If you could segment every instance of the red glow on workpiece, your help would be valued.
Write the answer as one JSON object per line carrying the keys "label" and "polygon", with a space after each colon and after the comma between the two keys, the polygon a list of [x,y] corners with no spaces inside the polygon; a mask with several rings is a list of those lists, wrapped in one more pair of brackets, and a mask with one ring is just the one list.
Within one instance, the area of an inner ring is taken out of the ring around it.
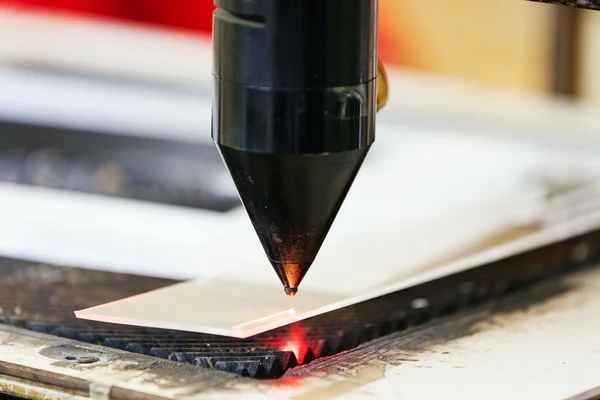
{"label": "red glow on workpiece", "polygon": [[300,323],[296,322],[289,325],[288,330],[288,340],[286,344],[283,349],[285,351],[290,351],[294,353],[299,364],[303,364],[308,348],[306,341],[306,334]]}

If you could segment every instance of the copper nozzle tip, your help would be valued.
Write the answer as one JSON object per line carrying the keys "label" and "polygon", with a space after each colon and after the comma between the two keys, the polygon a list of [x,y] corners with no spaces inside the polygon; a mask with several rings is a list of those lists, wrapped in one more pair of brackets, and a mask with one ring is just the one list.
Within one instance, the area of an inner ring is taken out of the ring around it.
{"label": "copper nozzle tip", "polygon": [[291,296],[295,296],[297,294],[298,288],[293,288],[288,287],[284,288],[286,295]]}

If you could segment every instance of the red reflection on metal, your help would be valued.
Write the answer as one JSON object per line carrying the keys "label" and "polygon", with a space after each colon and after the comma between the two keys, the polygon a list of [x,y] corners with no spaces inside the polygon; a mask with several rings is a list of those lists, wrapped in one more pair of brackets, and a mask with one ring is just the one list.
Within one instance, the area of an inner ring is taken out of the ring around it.
{"label": "red reflection on metal", "polygon": [[303,383],[303,379],[297,376],[284,376],[281,378],[276,380],[270,381],[272,385],[279,387],[277,388],[285,393],[286,398],[292,398],[298,394],[300,388],[304,387]]}
{"label": "red reflection on metal", "polygon": [[288,340],[283,349],[285,351],[291,351],[294,353],[299,364],[302,364],[308,350],[308,346],[306,343],[306,332],[302,327],[300,322],[296,322],[289,325]]}

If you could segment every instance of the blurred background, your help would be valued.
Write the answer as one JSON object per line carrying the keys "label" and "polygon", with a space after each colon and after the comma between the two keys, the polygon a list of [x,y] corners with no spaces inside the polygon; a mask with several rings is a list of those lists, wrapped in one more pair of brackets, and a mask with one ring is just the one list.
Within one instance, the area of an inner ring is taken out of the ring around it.
{"label": "blurred background", "polygon": [[[221,227],[220,218],[240,210],[238,196],[210,138],[212,67],[211,33],[213,1],[209,0],[0,0],[0,227],[0,252],[32,258],[33,236],[43,231],[49,234],[39,236],[40,258],[82,264],[90,257],[73,253],[84,244],[60,249],[52,240],[69,221],[70,240],[82,240],[90,231],[90,246],[98,242],[99,231],[104,228],[107,238],[137,238],[154,230],[156,243],[167,240],[156,224],[172,222],[169,240],[178,245],[188,241],[192,247]],[[356,209],[369,210],[373,193],[391,185],[382,176],[395,178],[399,196],[390,196],[390,209],[400,215],[399,202],[407,203],[410,195],[432,198],[459,196],[458,186],[471,193],[479,192],[490,176],[467,163],[462,153],[470,155],[474,165],[489,167],[484,160],[496,159],[498,169],[526,162],[563,180],[598,178],[596,151],[600,151],[600,122],[595,118],[600,100],[600,40],[600,13],[520,0],[380,0],[379,55],[389,70],[391,85],[390,103],[379,115],[378,136],[388,144],[374,148],[367,162],[376,172],[361,171],[363,185],[354,189],[353,202],[366,204]],[[416,185],[417,176],[402,182],[403,171],[412,171],[402,160],[428,164],[426,181],[418,191],[403,191],[402,184]],[[434,178],[443,177],[444,164],[464,167],[441,196]],[[560,151],[576,147],[568,156],[543,153],[541,142],[554,138]],[[106,259],[107,249],[98,243],[96,266],[122,260]],[[518,149],[498,150],[507,138],[518,140]],[[192,215],[167,210],[167,205],[193,212],[200,222],[192,224]],[[485,138],[485,151],[464,149]],[[115,249],[129,240],[113,239]],[[465,179],[470,174],[477,178],[477,185]],[[21,237],[14,232],[28,227]],[[519,171],[517,179],[530,179]],[[417,152],[434,156],[421,159]],[[421,150],[409,150],[418,142]],[[148,204],[164,207],[150,210]],[[574,168],[585,159],[590,163]],[[28,213],[14,212],[27,207]]]}
{"label": "blurred background", "polygon": [[[449,2],[443,0],[421,1],[380,0],[380,56],[388,63],[426,72],[463,78],[488,84],[535,92],[576,95],[593,101],[600,97],[594,75],[596,55],[600,50],[591,39],[600,28],[600,16],[595,13],[537,4],[526,1],[464,0]],[[144,25],[149,29],[175,30],[193,35],[210,37],[213,5],[211,0],[175,0],[167,2],[159,0],[0,0],[0,7],[19,13],[37,12],[64,15],[83,20],[113,20],[125,24]],[[46,36],[46,46],[61,47],[57,37]],[[21,26],[23,35],[36,34],[35,24],[29,27]]]}
{"label": "blurred background", "polygon": [[[0,140],[0,180],[63,188],[226,211],[238,203],[209,141],[211,69],[211,34],[213,1],[205,0],[0,0],[0,120],[4,132]],[[600,102],[600,78],[595,72],[600,61],[600,42],[592,40],[600,29],[600,13],[519,0],[439,0],[421,1],[380,0],[379,53],[387,67],[414,78],[392,81],[392,102],[403,113],[420,101],[428,107],[445,97],[434,112],[428,108],[421,113],[429,121],[455,107],[459,100],[470,98],[470,104],[463,103],[463,117],[474,120],[488,111],[480,104],[480,111],[472,113],[473,96],[452,91],[436,95],[427,91],[428,84],[438,89],[450,82],[461,87],[484,88],[488,93],[511,93],[514,99],[562,99],[585,104]],[[424,76],[439,79],[424,85],[419,79]],[[218,172],[197,174],[197,166]],[[513,110],[504,112],[512,117],[519,113]]]}

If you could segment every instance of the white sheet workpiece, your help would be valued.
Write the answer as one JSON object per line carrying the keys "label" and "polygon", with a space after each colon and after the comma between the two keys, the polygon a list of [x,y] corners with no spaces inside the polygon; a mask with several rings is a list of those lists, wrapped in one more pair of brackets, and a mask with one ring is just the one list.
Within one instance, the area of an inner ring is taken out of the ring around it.
{"label": "white sheet workpiece", "polygon": [[[556,175],[550,170],[557,165],[556,154],[525,145],[463,135],[406,135],[403,140],[389,140],[361,171],[321,251],[294,298],[286,298],[243,211],[238,209],[240,220],[235,229],[230,229],[198,258],[198,270],[211,269],[223,272],[215,279],[202,278],[79,312],[77,317],[118,323],[246,337],[289,323],[438,277],[510,254],[511,248],[504,247],[443,264],[439,263],[495,234],[537,221],[544,209],[546,189],[542,181]],[[552,231],[535,233],[534,237],[520,242],[515,249],[523,249],[550,241],[565,230],[556,226]],[[574,170],[579,167],[568,156],[560,161]]]}

